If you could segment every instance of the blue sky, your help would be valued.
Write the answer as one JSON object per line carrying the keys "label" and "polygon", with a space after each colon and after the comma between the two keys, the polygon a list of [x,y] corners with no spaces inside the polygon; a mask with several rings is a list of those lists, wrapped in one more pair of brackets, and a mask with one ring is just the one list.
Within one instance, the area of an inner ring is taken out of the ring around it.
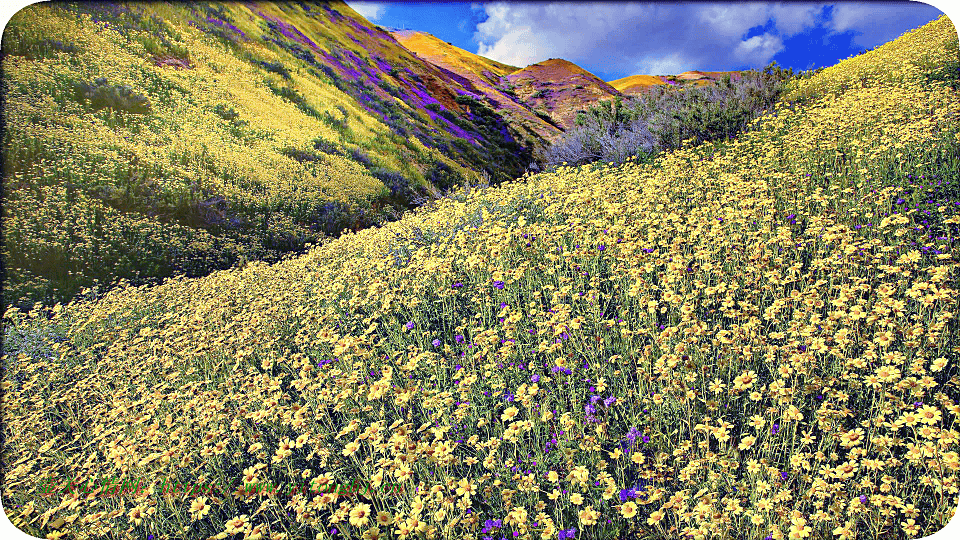
{"label": "blue sky", "polygon": [[761,68],[771,61],[799,70],[832,65],[843,59],[886,42],[943,14],[939,8],[921,2],[719,2],[624,3],[524,2],[346,2],[369,20],[382,26],[426,31],[465,50],[520,67],[551,58],[566,58],[608,81],[633,74],[675,74],[690,70],[727,70]]}

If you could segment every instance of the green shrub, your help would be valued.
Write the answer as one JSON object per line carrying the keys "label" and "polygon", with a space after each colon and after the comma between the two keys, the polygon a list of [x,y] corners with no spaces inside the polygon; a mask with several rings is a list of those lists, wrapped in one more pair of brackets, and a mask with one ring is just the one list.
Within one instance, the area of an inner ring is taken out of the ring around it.
{"label": "green shrub", "polygon": [[133,114],[148,114],[151,110],[151,105],[147,97],[133,92],[132,88],[126,85],[108,85],[106,78],[97,78],[92,85],[83,82],[76,84],[75,88],[77,100],[86,103],[94,111],[98,111],[108,107],[118,111],[123,111]]}
{"label": "green shrub", "polygon": [[649,155],[658,151],[679,148],[686,140],[693,140],[694,144],[733,137],[747,126],[750,122],[772,106],[783,92],[787,81],[793,76],[792,70],[785,70],[772,63],[761,72],[755,71],[743,73],[736,81],[727,76],[710,85],[675,88],[671,85],[657,86],[641,97],[602,101],[578,115],[575,127],[569,131],[546,152],[545,160],[547,167],[561,163],[581,164],[595,161],[622,162],[631,157]]}

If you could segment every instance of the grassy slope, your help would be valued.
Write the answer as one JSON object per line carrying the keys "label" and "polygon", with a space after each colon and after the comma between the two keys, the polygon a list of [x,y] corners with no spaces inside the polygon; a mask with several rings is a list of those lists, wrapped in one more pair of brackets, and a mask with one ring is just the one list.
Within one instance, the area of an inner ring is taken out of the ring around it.
{"label": "grassy slope", "polygon": [[416,195],[478,176],[484,166],[495,181],[516,177],[525,168],[525,152],[506,131],[506,123],[490,110],[457,103],[456,96],[476,90],[469,84],[422,61],[344,5],[252,4],[79,4],[33,5],[17,13],[4,32],[5,165],[4,222],[5,303],[71,298],[80,288],[117,279],[163,277],[180,271],[197,276],[244,259],[273,258],[347,227],[368,226],[404,209]]}
{"label": "grassy slope", "polygon": [[[459,194],[377,229],[350,234],[275,266],[258,263],[196,279],[175,279],[156,287],[115,290],[101,300],[33,314],[7,313],[5,395],[4,505],[15,524],[38,535],[57,530],[94,535],[113,531],[198,538],[241,530],[307,537],[335,522],[340,534],[354,538],[373,525],[361,512],[388,512],[380,529],[389,537],[417,530],[440,537],[489,535],[556,538],[556,529],[577,528],[577,538],[660,538],[698,530],[746,540],[812,531],[816,539],[856,529],[860,538],[923,536],[942,528],[957,506],[959,393],[957,304],[960,143],[956,29],[943,18],[898,40],[797,83],[790,99],[738,140],[676,151],[642,166],[564,168],[491,189]],[[207,514],[189,496],[161,497],[159,478],[241,485],[243,476],[288,486],[306,477],[328,482],[399,480],[403,494],[307,500],[218,493],[206,498]],[[38,497],[38,478],[70,479],[114,474],[141,478],[156,491],[113,498]],[[502,533],[484,520],[501,520]]]}

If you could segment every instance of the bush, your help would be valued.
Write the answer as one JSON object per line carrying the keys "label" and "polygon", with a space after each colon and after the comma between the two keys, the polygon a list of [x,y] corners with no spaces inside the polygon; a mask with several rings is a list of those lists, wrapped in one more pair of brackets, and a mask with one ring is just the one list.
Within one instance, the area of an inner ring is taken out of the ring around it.
{"label": "bush", "polygon": [[313,145],[315,149],[321,152],[329,154],[338,155],[342,153],[338,145],[334,142],[318,137],[313,140]]}
{"label": "bush", "polygon": [[784,90],[786,81],[793,76],[792,70],[782,70],[774,62],[761,72],[754,71],[743,73],[737,81],[725,76],[714,85],[679,88],[668,86],[654,87],[649,94],[640,97],[600,102],[578,116],[575,127],[545,152],[545,163],[549,166],[561,163],[579,164],[601,161],[620,163],[633,156],[645,156],[659,151],[678,148],[686,140],[692,139],[696,143],[733,137],[764,111],[772,107]]}
{"label": "bush", "polygon": [[438,160],[430,170],[425,175],[426,179],[435,187],[441,190],[448,190],[463,183],[464,179],[460,173],[443,162]]}
{"label": "bush", "polygon": [[225,120],[231,121],[235,120],[239,117],[239,113],[237,113],[233,107],[223,104],[219,104],[214,108],[214,112],[219,116]]}
{"label": "bush", "polygon": [[265,70],[269,72],[275,73],[288,80],[291,78],[289,69],[280,62],[274,62],[258,61],[257,63]]}
{"label": "bush", "polygon": [[132,88],[126,85],[118,85],[110,86],[105,78],[97,78],[92,85],[81,82],[75,86],[77,101],[86,102],[93,111],[98,111],[105,108],[111,108],[118,111],[124,111],[133,114],[148,114],[151,110],[151,105],[147,97],[133,92]]}

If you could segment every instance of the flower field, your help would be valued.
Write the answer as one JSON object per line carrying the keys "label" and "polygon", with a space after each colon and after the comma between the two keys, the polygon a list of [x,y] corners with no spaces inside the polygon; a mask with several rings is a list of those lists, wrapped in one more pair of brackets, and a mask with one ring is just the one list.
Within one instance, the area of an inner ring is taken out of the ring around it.
{"label": "flower field", "polygon": [[[14,524],[31,534],[53,538],[557,538],[892,539],[922,537],[944,528],[960,502],[960,328],[957,320],[960,267],[960,81],[956,28],[942,18],[883,46],[793,83],[784,100],[737,139],[682,148],[645,163],[564,167],[492,188],[462,191],[383,226],[349,234],[273,265],[260,262],[198,278],[172,278],[159,285],[116,288],[100,299],[25,312],[10,308],[4,318],[3,504]],[[52,498],[36,494],[41,478],[82,479],[108,476],[164,479],[190,484],[237,485],[237,492],[172,498],[155,486],[117,497],[71,491]],[[252,483],[316,485],[316,495],[266,496],[241,490]],[[345,498],[321,486],[356,480],[373,486],[367,493]],[[404,489],[385,496],[376,487],[396,482]]]}
{"label": "flower field", "polygon": [[144,283],[180,273],[198,276],[248,260],[275,260],[329,236],[395,218],[418,198],[466,179],[477,181],[481,162],[487,162],[490,176],[496,180],[523,173],[522,152],[497,115],[487,109],[482,122],[448,99],[456,114],[425,93],[428,85],[456,96],[457,86],[342,4],[241,4],[57,2],[26,7],[15,16],[3,34],[4,164],[4,306],[67,302],[85,288],[105,288],[118,278]]}

